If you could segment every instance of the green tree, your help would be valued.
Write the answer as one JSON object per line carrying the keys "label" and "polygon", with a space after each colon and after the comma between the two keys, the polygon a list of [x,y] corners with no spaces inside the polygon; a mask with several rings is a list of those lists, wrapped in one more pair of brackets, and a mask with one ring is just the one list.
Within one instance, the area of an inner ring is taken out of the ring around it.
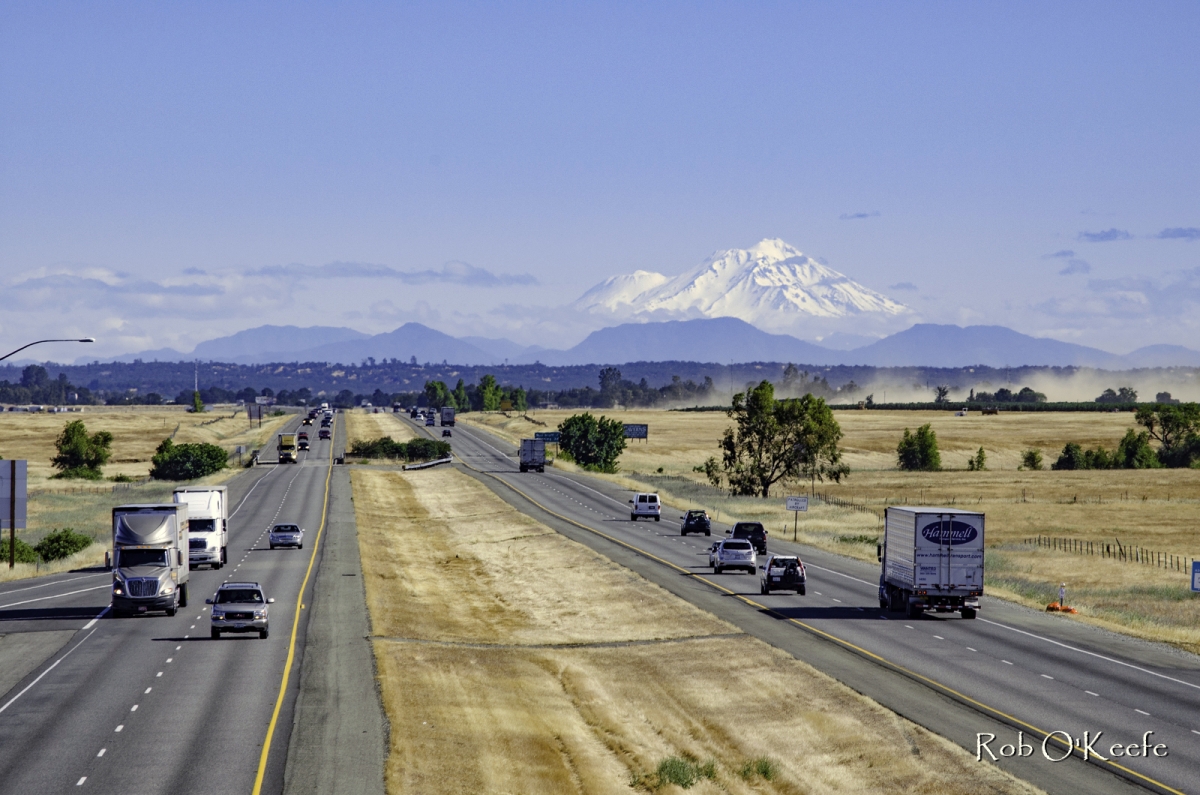
{"label": "green tree", "polygon": [[528,402],[525,390],[521,386],[512,390],[510,397],[514,410],[519,412],[524,413],[528,410]]}
{"label": "green tree", "polygon": [[90,536],[76,532],[73,528],[65,527],[60,530],[56,530],[48,534],[32,548],[46,563],[68,557],[86,548],[92,544],[93,540]]}
{"label": "green tree", "polygon": [[905,427],[902,438],[897,447],[898,465],[901,470],[910,471],[937,471],[941,469],[940,453],[935,433],[928,423],[917,429],[916,433],[911,433],[909,429]]}
{"label": "green tree", "polygon": [[950,387],[947,385],[939,385],[934,388],[935,397],[934,400],[935,403],[942,404],[949,402],[949,397]]}
{"label": "green tree", "polygon": [[453,396],[445,383],[441,381],[427,381],[424,386],[424,394],[426,398],[428,406],[435,409],[440,409],[445,406],[454,406]]}
{"label": "green tree", "polygon": [[1051,469],[1056,470],[1080,470],[1089,468],[1086,456],[1080,445],[1071,441],[1065,445],[1057,461],[1051,465]]}
{"label": "green tree", "polygon": [[214,473],[226,467],[228,457],[226,451],[217,445],[201,443],[175,444],[169,437],[159,445],[152,459],[151,478],[162,480],[190,480]]}
{"label": "green tree", "polygon": [[1188,467],[1200,454],[1200,405],[1192,403],[1174,405],[1162,404],[1139,407],[1135,414],[1135,421],[1146,429],[1149,438],[1159,442],[1158,458],[1165,467]]}
{"label": "green tree", "polygon": [[560,437],[560,449],[581,466],[607,472],[617,472],[617,459],[626,446],[623,423],[602,416],[598,418],[588,413],[571,416],[558,426]]}
{"label": "green tree", "polygon": [[470,401],[464,383],[463,379],[460,378],[453,393],[454,402],[458,411],[465,412],[470,411]]}
{"label": "green tree", "polygon": [[622,374],[618,368],[612,367],[606,367],[600,371],[599,378],[601,405],[612,406],[620,402]]}
{"label": "green tree", "polygon": [[52,460],[52,465],[60,471],[55,478],[80,478],[97,480],[103,476],[101,468],[111,456],[112,433],[101,431],[89,436],[84,423],[80,420],[75,420],[66,424],[56,441],[57,454]]}
{"label": "green tree", "polygon": [[480,380],[478,391],[481,398],[481,407],[483,411],[498,411],[502,398],[502,391],[496,381],[495,377],[489,374],[483,376]]}
{"label": "green tree", "polygon": [[721,485],[721,475],[734,495],[769,497],[771,486],[784,479],[807,479],[815,486],[816,480],[831,479],[837,481],[848,474],[848,467],[842,462],[838,444],[843,434],[824,399],[808,394],[801,398],[775,400],[773,384],[765,380],[744,393],[735,395],[727,415],[735,421],[735,426],[727,428],[720,444],[722,455],[719,474],[715,458],[705,463],[705,471],[714,485]]}
{"label": "green tree", "polygon": [[1137,432],[1130,428],[1118,445],[1116,453],[1116,466],[1120,468],[1131,469],[1157,468],[1162,466],[1157,454],[1150,444],[1150,436],[1147,431]]}
{"label": "green tree", "polygon": [[967,469],[970,471],[984,471],[987,469],[986,464],[986,453],[982,445],[978,450],[976,454],[968,459],[968,464]]}
{"label": "green tree", "polygon": [[1024,469],[1037,471],[1043,469],[1043,455],[1041,451],[1037,449],[1028,449],[1022,453],[1022,465]]}
{"label": "green tree", "polygon": [[193,391],[192,396],[192,411],[196,413],[204,413],[204,404],[199,391]]}

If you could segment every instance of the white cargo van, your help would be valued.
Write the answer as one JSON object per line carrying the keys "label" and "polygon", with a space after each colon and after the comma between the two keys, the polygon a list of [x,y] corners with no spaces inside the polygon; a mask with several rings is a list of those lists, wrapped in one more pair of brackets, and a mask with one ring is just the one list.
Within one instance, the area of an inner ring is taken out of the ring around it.
{"label": "white cargo van", "polygon": [[631,521],[636,521],[640,518],[652,518],[656,521],[660,521],[661,505],[657,493],[638,493],[629,501],[631,505]]}

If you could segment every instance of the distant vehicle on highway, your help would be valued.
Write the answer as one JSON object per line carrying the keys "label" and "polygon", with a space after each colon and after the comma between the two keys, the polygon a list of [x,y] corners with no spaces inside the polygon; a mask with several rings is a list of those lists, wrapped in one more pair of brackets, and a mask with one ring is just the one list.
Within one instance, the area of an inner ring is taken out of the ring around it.
{"label": "distant vehicle on highway", "polygon": [[711,522],[705,510],[688,510],[686,515],[681,517],[681,535],[687,535],[691,533],[702,533],[707,536],[711,535]]}
{"label": "distant vehicle on highway", "polygon": [[291,546],[299,549],[303,549],[304,530],[297,525],[280,523],[273,526],[269,534],[269,545],[272,550],[281,546]]}
{"label": "distant vehicle on highway", "polygon": [[331,430],[327,427],[322,427],[319,431],[318,436],[319,440],[327,440],[331,439]]}
{"label": "distant vehicle on highway", "polygon": [[630,516],[632,521],[636,521],[641,517],[652,518],[656,521],[660,521],[661,507],[657,493],[637,493],[634,498],[629,501],[632,506]]}
{"label": "distant vehicle on highway", "polygon": [[274,603],[274,598],[267,598],[258,582],[225,582],[219,588],[215,596],[206,600],[206,604],[212,605],[210,622],[212,639],[219,639],[223,633],[248,633],[257,632],[261,640],[269,637],[269,604]]}
{"label": "distant vehicle on highway", "polygon": [[308,416],[302,421],[302,425],[307,426],[311,426],[313,423],[313,416]]}
{"label": "distant vehicle on highway", "polygon": [[806,588],[806,570],[799,557],[788,555],[771,555],[761,572],[760,577],[760,593],[765,595],[777,590],[794,590],[798,595],[805,596]]}
{"label": "distant vehicle on highway", "polygon": [[535,471],[544,472],[546,462],[545,441],[541,439],[521,439],[519,453],[519,468],[521,472]]}
{"label": "distant vehicle on highway", "polygon": [[761,523],[755,522],[738,522],[727,533],[734,539],[748,539],[759,554],[766,554],[767,550],[766,544],[767,532]]}
{"label": "distant vehicle on highway", "polygon": [[189,566],[193,568],[202,565],[208,565],[214,570],[220,569],[227,559],[227,532],[228,494],[227,486],[179,487],[173,491],[173,502],[188,505]]}
{"label": "distant vehicle on highway", "polygon": [[440,418],[441,425],[453,427],[455,424],[455,408],[446,406],[441,409]]}
{"label": "distant vehicle on highway", "polygon": [[447,428],[443,428],[441,434],[442,437],[451,437],[452,435],[451,429]]}
{"label": "distant vehicle on highway", "polygon": [[713,567],[714,573],[719,574],[728,569],[743,569],[752,575],[757,571],[757,557],[753,546],[749,541],[741,539],[724,539],[713,544],[709,552],[709,564]]}
{"label": "distant vehicle on highway", "polygon": [[435,419],[433,414],[429,414],[425,420],[425,426],[430,427],[435,426]]}

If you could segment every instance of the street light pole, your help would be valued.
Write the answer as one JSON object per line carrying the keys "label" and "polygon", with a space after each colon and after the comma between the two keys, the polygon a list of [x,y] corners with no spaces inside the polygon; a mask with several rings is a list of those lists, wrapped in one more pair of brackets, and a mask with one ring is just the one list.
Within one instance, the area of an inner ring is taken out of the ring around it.
{"label": "street light pole", "polygon": [[0,362],[10,357],[21,351],[38,344],[53,342],[68,342],[91,343],[95,342],[95,338],[90,337],[79,339],[48,339],[35,341],[25,345],[1,357]]}

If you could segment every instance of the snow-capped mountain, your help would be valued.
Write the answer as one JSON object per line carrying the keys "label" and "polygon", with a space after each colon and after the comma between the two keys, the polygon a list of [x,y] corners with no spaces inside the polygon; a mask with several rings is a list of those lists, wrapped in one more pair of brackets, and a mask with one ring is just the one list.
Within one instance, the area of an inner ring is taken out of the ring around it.
{"label": "snow-capped mountain", "polygon": [[571,305],[576,310],[623,319],[653,320],[734,317],[762,327],[787,327],[800,320],[846,318],[852,316],[892,317],[910,312],[907,307],[822,264],[779,239],[765,239],[749,249],[720,250],[691,271],[672,278],[648,271],[613,277],[593,287]]}

